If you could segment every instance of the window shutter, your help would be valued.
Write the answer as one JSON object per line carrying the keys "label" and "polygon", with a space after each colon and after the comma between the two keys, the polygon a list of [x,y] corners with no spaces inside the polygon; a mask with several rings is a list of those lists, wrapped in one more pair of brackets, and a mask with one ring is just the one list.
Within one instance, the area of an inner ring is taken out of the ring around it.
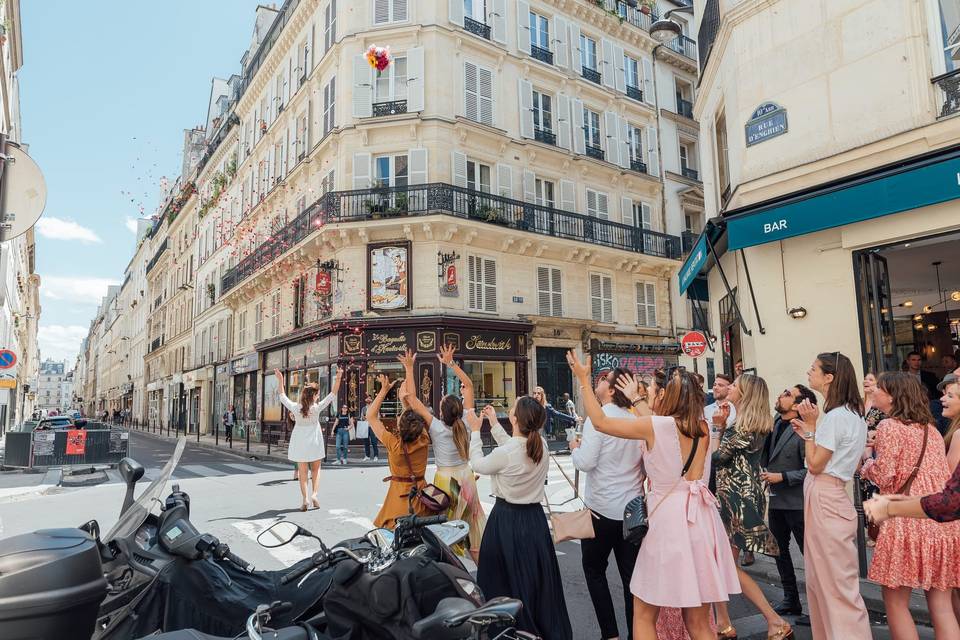
{"label": "window shutter", "polygon": [[354,56],[353,67],[353,93],[352,106],[353,117],[357,118],[372,117],[372,71],[364,55],[363,54]]}
{"label": "window shutter", "polygon": [[505,45],[507,41],[506,15],[507,11],[507,4],[506,0],[493,0],[493,10],[489,17],[488,24],[491,24],[491,36],[494,41]]}
{"label": "window shutter", "polygon": [[576,212],[576,194],[574,182],[569,180],[560,180],[560,208],[565,211],[572,212]]}
{"label": "window shutter", "polygon": [[621,197],[621,208],[622,222],[631,227],[635,226],[636,222],[634,219],[633,210],[633,200],[628,197]]}
{"label": "window shutter", "polygon": [[659,176],[660,171],[659,160],[659,151],[657,145],[657,128],[650,125],[647,129],[647,159],[648,174],[655,176]]}
{"label": "window shutter", "polygon": [[414,112],[423,111],[425,106],[424,97],[425,74],[424,63],[424,49],[421,47],[407,50],[407,108],[408,112]]}
{"label": "window shutter", "polygon": [[528,55],[531,53],[531,36],[529,23],[530,21],[530,9],[529,2],[522,0],[517,0],[517,47],[519,51]]}
{"label": "window shutter", "polygon": [[333,1],[325,7],[324,18],[324,52],[328,51],[332,46],[331,27],[333,18],[332,13],[334,9]]}
{"label": "window shutter", "polygon": [[645,202],[641,202],[641,215],[640,226],[645,229],[652,230],[653,228],[652,210],[651,205]]}
{"label": "window shutter", "polygon": [[597,193],[597,214],[599,219],[609,220],[608,196],[604,193]]}
{"label": "window shutter", "polygon": [[498,191],[499,195],[509,198],[513,198],[512,183],[512,167],[509,165],[501,164],[497,164],[497,169]]}
{"label": "window shutter", "polygon": [[353,156],[353,189],[365,189],[369,188],[371,180],[371,154],[367,153],[358,153]]}
{"label": "window shutter", "polygon": [[383,24],[390,21],[390,6],[393,0],[374,0],[374,24]]}
{"label": "window shutter", "polygon": [[630,129],[629,123],[626,119],[621,117],[618,122],[618,126],[620,134],[619,142],[620,154],[620,166],[626,169],[631,167]]}
{"label": "window shutter", "polygon": [[469,62],[464,62],[464,116],[473,121],[478,121],[479,107],[479,96],[477,66]]}
{"label": "window shutter", "polygon": [[637,312],[637,324],[642,327],[655,328],[657,325],[656,308],[656,288],[654,283],[636,282]]}
{"label": "window shutter", "polygon": [[602,295],[603,297],[603,313],[602,322],[613,322],[612,282],[612,278],[608,276],[602,276],[601,280],[603,287]]}
{"label": "window shutter", "polygon": [[336,127],[336,77],[332,77],[328,83],[329,92],[329,107],[326,115],[327,117],[327,133]]}
{"label": "window shutter", "polygon": [[604,124],[606,131],[606,160],[611,163],[617,165],[621,165],[621,153],[619,117],[615,112],[608,111],[604,113]]}
{"label": "window shutter", "polygon": [[393,21],[406,21],[408,18],[408,5],[407,0],[392,0],[393,4]]}
{"label": "window shutter", "polygon": [[654,97],[653,64],[649,58],[643,57],[642,60],[643,87],[643,97],[644,101],[651,105],[655,104]]}
{"label": "window shutter", "polygon": [[449,0],[449,21],[461,27],[464,27],[464,4],[462,0]]}
{"label": "window shutter", "polygon": [[548,316],[552,315],[551,310],[551,300],[550,279],[549,268],[540,266],[537,271],[538,291],[538,313],[542,316]]}
{"label": "window shutter", "polygon": [[584,108],[582,100],[572,100],[573,105],[571,122],[572,144],[574,153],[585,155],[586,133],[584,126]]}
{"label": "window shutter", "polygon": [[597,192],[591,189],[586,189],[587,214],[592,217],[597,217],[597,207],[598,209],[597,200]]}
{"label": "window shutter", "polygon": [[569,34],[571,67],[574,73],[579,77],[582,73],[582,67],[580,43],[581,31],[578,24],[571,22],[569,26]]}
{"label": "window shutter", "polygon": [[535,173],[524,168],[522,176],[523,196],[525,202],[536,202]]}
{"label": "window shutter", "polygon": [[559,16],[555,17],[553,26],[554,32],[552,40],[554,44],[554,62],[557,67],[562,68],[567,68],[569,64],[570,47],[569,38],[569,24],[565,18]]}
{"label": "window shutter", "polygon": [[563,317],[562,298],[562,279],[561,270],[554,267],[551,271],[551,284],[553,303],[553,315],[559,317]]}
{"label": "window shutter", "polygon": [[615,89],[616,85],[615,77],[616,75],[615,54],[615,50],[613,41],[603,38],[601,42],[601,47],[603,59],[600,65],[603,85],[611,89]]}
{"label": "window shutter", "polygon": [[465,154],[457,151],[452,151],[452,164],[453,185],[460,187],[467,187],[467,158]]}
{"label": "window shutter", "polygon": [[483,259],[484,301],[483,310],[489,312],[497,312],[497,283],[496,262],[491,259]]}
{"label": "window shutter", "polygon": [[569,150],[571,149],[571,102],[566,95],[560,94],[558,97],[558,121],[557,125],[558,145],[562,148]]}
{"label": "window shutter", "polygon": [[408,183],[411,185],[419,185],[427,183],[428,173],[428,150],[423,148],[409,150],[409,178]]}
{"label": "window shutter", "polygon": [[478,303],[479,276],[478,275],[479,269],[477,265],[478,258],[472,255],[468,257],[468,294],[469,300],[468,305],[471,310],[477,310],[480,306]]}
{"label": "window shutter", "polygon": [[479,122],[493,127],[495,119],[494,114],[493,75],[492,69],[478,68],[479,102]]}
{"label": "window shutter", "polygon": [[614,81],[615,89],[621,93],[626,93],[625,54],[623,46],[615,45],[613,53],[614,58],[612,68],[614,75]]}
{"label": "window shutter", "polygon": [[534,138],[533,94],[532,83],[521,78],[518,82],[520,117],[520,136],[523,138]]}
{"label": "window shutter", "polygon": [[591,273],[590,278],[591,315],[591,318],[596,321],[602,321],[602,292],[601,277],[599,274]]}

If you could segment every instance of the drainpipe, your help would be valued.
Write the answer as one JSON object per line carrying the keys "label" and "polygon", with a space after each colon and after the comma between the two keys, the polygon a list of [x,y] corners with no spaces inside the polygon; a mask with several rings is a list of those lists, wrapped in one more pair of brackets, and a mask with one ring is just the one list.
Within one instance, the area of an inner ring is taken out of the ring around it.
{"label": "drainpipe", "polygon": [[[662,151],[662,139],[661,116],[657,83],[657,50],[664,45],[660,43],[655,46],[652,51],[652,67],[654,100],[657,135],[657,145],[658,157],[660,165],[659,170],[661,185],[661,220],[663,232],[667,234],[666,189],[664,157]],[[671,285],[668,289],[668,307],[670,318],[671,335],[676,338],[677,334],[674,310],[674,303]]]}

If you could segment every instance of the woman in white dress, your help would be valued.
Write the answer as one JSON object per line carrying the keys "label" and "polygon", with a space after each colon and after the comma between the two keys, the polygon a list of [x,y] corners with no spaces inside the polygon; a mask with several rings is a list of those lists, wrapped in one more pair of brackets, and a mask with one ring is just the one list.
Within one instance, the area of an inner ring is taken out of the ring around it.
{"label": "woman in white dress", "polygon": [[293,416],[295,424],[289,440],[288,459],[297,464],[299,484],[302,496],[301,511],[306,511],[309,505],[307,487],[309,467],[311,479],[311,490],[310,496],[313,508],[320,508],[317,496],[319,485],[319,472],[325,449],[323,432],[319,422],[320,414],[335,402],[342,379],[342,369],[338,367],[332,391],[317,403],[319,389],[316,384],[307,384],[300,393],[299,403],[294,402],[285,395],[285,384],[283,374],[275,368],[275,375],[278,382],[279,401]]}

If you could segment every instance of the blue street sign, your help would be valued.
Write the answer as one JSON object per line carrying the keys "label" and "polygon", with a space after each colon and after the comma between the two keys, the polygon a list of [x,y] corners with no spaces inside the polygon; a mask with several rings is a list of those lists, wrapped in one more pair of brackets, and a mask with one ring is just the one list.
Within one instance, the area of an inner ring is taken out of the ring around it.
{"label": "blue street sign", "polygon": [[17,360],[16,354],[12,351],[8,350],[0,350],[0,369],[7,369],[12,368],[16,364]]}

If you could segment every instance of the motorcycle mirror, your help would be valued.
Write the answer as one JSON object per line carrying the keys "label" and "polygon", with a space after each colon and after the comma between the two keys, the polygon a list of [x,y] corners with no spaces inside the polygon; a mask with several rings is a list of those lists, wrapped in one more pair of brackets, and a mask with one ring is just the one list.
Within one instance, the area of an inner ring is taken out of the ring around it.
{"label": "motorcycle mirror", "polygon": [[97,520],[91,520],[77,528],[86,532],[95,540],[99,541],[100,537],[100,529]]}
{"label": "motorcycle mirror", "polygon": [[392,550],[394,542],[394,532],[383,528],[379,528],[370,531],[365,536],[368,541],[383,552],[388,552]]}
{"label": "motorcycle mirror", "polygon": [[288,544],[301,533],[301,529],[297,524],[287,521],[279,521],[266,529],[258,535],[257,542],[262,546],[268,548],[276,548]]}

